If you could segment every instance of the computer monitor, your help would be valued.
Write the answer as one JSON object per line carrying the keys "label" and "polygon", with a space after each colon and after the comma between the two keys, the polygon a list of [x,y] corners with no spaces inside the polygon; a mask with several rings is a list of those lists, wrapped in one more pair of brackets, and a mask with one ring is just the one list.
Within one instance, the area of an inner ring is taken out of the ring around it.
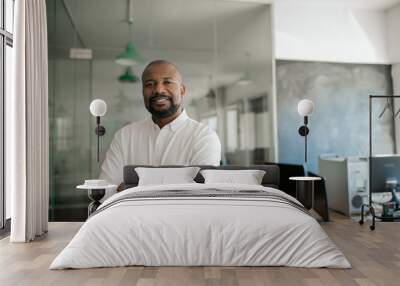
{"label": "computer monitor", "polygon": [[393,192],[396,187],[399,191],[400,181],[400,155],[381,155],[379,156],[375,156],[370,159],[370,169],[371,167],[370,176],[370,192]]}

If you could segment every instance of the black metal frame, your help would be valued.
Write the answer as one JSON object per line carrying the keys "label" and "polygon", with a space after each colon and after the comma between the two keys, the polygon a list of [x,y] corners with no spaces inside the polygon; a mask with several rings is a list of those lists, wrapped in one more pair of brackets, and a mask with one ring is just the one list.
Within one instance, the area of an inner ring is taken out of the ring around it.
{"label": "black metal frame", "polygon": [[103,136],[106,132],[105,128],[101,125],[100,124],[100,116],[96,116],[96,124],[95,133],[97,136],[97,162],[99,162],[99,156],[100,140],[100,136]]}
{"label": "black metal frame", "polygon": [[307,125],[308,125],[308,116],[304,116],[304,125],[301,126],[298,130],[299,135],[305,138],[305,154],[304,152],[305,158],[305,165],[307,162],[307,137],[309,133],[309,129]]}
{"label": "black metal frame", "polygon": [[88,216],[89,218],[91,214],[95,212],[98,207],[99,207],[101,203],[100,200],[104,197],[106,189],[88,189],[88,196],[91,201],[91,202],[88,207]]}
{"label": "black metal frame", "polygon": [[383,98],[390,99],[388,98],[393,99],[393,103],[392,108],[394,107],[394,99],[396,98],[400,98],[400,95],[370,95],[369,98],[369,204],[363,204],[361,208],[361,218],[359,222],[361,226],[364,222],[364,208],[368,208],[372,217],[372,223],[370,226],[370,230],[375,230],[375,226],[376,218],[383,220],[384,220],[384,218],[376,215],[374,207],[372,205],[371,179],[371,169],[372,147],[372,100],[376,98],[382,99]]}

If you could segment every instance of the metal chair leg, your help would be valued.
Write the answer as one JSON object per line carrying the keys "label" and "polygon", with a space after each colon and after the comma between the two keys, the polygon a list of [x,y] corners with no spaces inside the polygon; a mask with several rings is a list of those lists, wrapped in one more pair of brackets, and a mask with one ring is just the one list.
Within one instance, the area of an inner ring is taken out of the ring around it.
{"label": "metal chair leg", "polygon": [[370,230],[375,230],[375,219],[376,217],[374,208],[371,206],[369,206],[370,211],[372,216],[372,225],[370,226]]}
{"label": "metal chair leg", "polygon": [[364,224],[364,211],[366,206],[369,210],[372,216],[372,225],[370,226],[370,230],[375,230],[375,225],[376,217],[374,207],[371,206],[366,204],[363,204],[361,207],[361,219],[359,220],[359,224],[362,225]]}
{"label": "metal chair leg", "polygon": [[364,204],[362,204],[361,209],[361,219],[359,220],[359,224],[362,225],[364,224],[364,207],[369,207],[368,205]]}

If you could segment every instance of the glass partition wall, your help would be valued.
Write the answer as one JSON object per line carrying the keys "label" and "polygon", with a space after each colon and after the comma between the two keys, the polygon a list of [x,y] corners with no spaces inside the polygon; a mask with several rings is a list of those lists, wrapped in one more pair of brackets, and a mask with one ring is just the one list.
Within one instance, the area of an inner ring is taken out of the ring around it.
{"label": "glass partition wall", "polygon": [[92,97],[91,88],[91,74],[92,60],[86,60],[70,59],[70,48],[83,48],[84,44],[81,40],[64,1],[47,1],[48,32],[49,46],[49,122],[50,148],[49,152],[50,164],[50,220],[63,221],[78,221],[85,217],[89,200],[86,193],[77,191],[74,187],[85,179],[93,176],[96,172],[92,170],[91,157],[91,140],[93,140],[92,132],[88,132],[92,126],[88,113],[88,107]]}
{"label": "glass partition wall", "polygon": [[[49,39],[49,80],[50,140],[50,175],[51,181],[50,218],[57,221],[74,220],[85,220],[88,202],[86,191],[77,191],[75,187],[86,179],[98,177],[100,166],[115,132],[128,123],[150,117],[143,103],[140,82],[118,81],[127,68],[115,63],[115,59],[125,48],[130,39],[145,59],[142,64],[133,66],[132,71],[138,78],[147,63],[156,59],[165,59],[177,65],[182,74],[188,93],[184,100],[184,107],[190,117],[212,127],[220,138],[223,150],[222,164],[247,165],[275,161],[273,100],[271,22],[270,5],[222,1],[183,0],[168,0],[132,1],[128,12],[128,1],[84,0],[47,0]],[[97,97],[107,101],[108,111],[101,121],[107,132],[100,140],[100,163],[96,158],[95,118],[89,114],[89,103]],[[92,57],[76,57],[70,51],[77,48],[92,52]],[[130,35],[127,20],[129,14],[133,17],[132,31]]]}

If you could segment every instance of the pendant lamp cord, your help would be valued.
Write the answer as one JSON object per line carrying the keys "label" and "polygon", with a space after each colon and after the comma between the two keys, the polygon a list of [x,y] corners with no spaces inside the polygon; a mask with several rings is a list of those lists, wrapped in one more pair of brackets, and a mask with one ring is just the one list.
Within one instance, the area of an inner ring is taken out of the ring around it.
{"label": "pendant lamp cord", "polygon": [[132,0],[128,0],[127,3],[128,7],[127,12],[128,13],[127,18],[129,33],[129,39],[132,40],[133,40],[132,37],[132,27],[133,21],[132,10],[131,12],[132,8]]}
{"label": "pendant lamp cord", "polygon": [[132,41],[133,40],[132,37],[132,22],[134,21],[129,20],[128,22],[129,36],[129,40]]}

